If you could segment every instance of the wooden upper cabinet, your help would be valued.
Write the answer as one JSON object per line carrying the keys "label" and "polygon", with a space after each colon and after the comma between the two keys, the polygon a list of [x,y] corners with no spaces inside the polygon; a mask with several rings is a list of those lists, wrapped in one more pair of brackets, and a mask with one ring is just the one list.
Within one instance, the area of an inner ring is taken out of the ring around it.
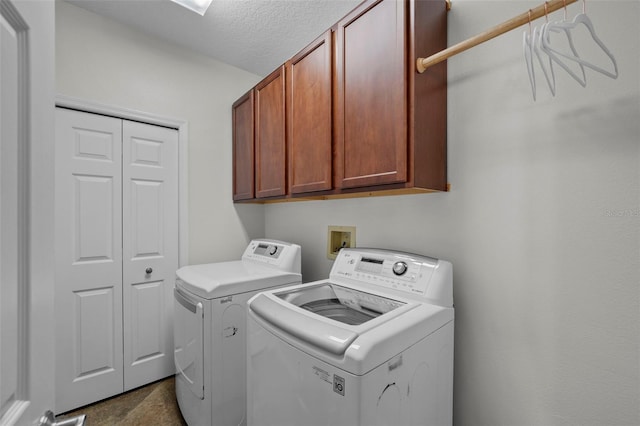
{"label": "wooden upper cabinet", "polygon": [[260,82],[254,89],[255,95],[255,183],[256,198],[261,198],[282,196],[286,195],[286,140],[285,117],[285,69],[283,65]]}
{"label": "wooden upper cabinet", "polygon": [[326,198],[377,194],[418,193],[447,190],[447,67],[445,61],[429,68],[422,75],[416,72],[417,57],[427,57],[446,48],[447,42],[446,3],[441,0],[365,0],[329,30],[263,80],[249,93],[234,104],[234,200],[276,201],[286,198]]}
{"label": "wooden upper cabinet", "polygon": [[415,66],[418,57],[427,57],[445,49],[447,45],[447,26],[446,7],[441,0],[414,0],[410,2],[409,19],[412,28],[409,32],[410,38],[410,49],[408,54],[409,80],[408,106],[410,111],[408,124],[409,150],[409,181],[413,187],[447,192],[447,65],[445,61],[429,68],[422,74],[417,73]]}
{"label": "wooden upper cabinet", "polygon": [[328,190],[332,189],[332,31],[327,31],[286,63],[287,96],[286,101],[287,111],[288,173],[290,193],[294,194]]}
{"label": "wooden upper cabinet", "polygon": [[233,104],[232,111],[232,129],[233,151],[233,201],[249,200],[254,198],[254,122],[253,118],[254,110],[254,100],[253,89],[240,98]]}
{"label": "wooden upper cabinet", "polygon": [[407,117],[407,19],[408,5],[406,1],[388,0],[376,0],[363,3],[338,23],[336,29],[336,43],[335,168],[336,186],[341,188],[362,187],[405,182],[407,178],[407,156],[408,152]]}

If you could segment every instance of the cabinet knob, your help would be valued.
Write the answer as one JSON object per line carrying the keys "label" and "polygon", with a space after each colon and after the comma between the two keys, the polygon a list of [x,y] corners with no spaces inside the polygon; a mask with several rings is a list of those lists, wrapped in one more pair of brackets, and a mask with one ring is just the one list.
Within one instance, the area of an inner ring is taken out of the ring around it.
{"label": "cabinet knob", "polygon": [[150,274],[154,271],[153,270],[151,267],[147,267],[145,271],[147,275],[148,274]]}

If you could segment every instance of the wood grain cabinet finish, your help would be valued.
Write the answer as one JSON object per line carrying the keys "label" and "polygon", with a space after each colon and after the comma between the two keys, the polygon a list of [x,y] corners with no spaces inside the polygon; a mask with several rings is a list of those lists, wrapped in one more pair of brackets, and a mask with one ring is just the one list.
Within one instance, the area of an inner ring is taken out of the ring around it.
{"label": "wood grain cabinet finish", "polygon": [[353,11],[338,23],[336,34],[336,86],[337,90],[336,109],[336,185],[342,188],[370,186],[390,183],[405,182],[407,177],[407,105],[406,101],[407,81],[405,76],[406,36],[405,1],[384,0],[366,3]]}
{"label": "wood grain cabinet finish", "polygon": [[[445,62],[430,67],[422,74],[417,73],[415,66],[417,57],[425,57],[447,48],[446,4],[441,0],[365,0],[324,34],[263,80],[249,93],[234,104],[234,200],[275,201],[294,198],[309,199],[447,191],[447,70]],[[254,102],[252,122],[250,115],[250,102]]]}
{"label": "wood grain cabinet finish", "polygon": [[260,82],[254,89],[255,97],[255,174],[255,198],[262,198],[282,196],[286,195],[286,139],[285,116],[285,69],[283,65]]}
{"label": "wood grain cabinet finish", "polygon": [[251,90],[236,101],[232,107],[232,129],[233,151],[233,201],[250,200],[254,198],[254,97],[253,90]]}
{"label": "wood grain cabinet finish", "polygon": [[293,194],[309,193],[317,191],[332,190],[332,31],[327,31],[286,63],[287,96],[286,101],[287,123],[289,192]]}
{"label": "wood grain cabinet finish", "polygon": [[418,0],[405,1],[389,0],[370,0],[364,2],[339,22],[336,27],[336,62],[335,145],[335,184],[338,189],[361,188],[374,189],[411,188],[446,191],[446,65],[429,69],[425,74],[419,75],[415,70],[416,56],[426,56],[446,48],[446,10],[442,1]]}

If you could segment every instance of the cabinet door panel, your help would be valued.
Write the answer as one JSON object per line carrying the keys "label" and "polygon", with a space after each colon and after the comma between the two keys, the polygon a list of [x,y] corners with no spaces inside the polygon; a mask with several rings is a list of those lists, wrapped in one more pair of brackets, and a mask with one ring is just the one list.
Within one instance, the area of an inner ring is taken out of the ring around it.
{"label": "cabinet door panel", "polygon": [[255,184],[256,198],[272,197],[286,195],[286,163],[285,116],[285,76],[284,65],[271,74],[255,87],[255,164],[256,180]]}
{"label": "cabinet door panel", "polygon": [[406,64],[406,5],[404,1],[389,0],[367,1],[340,22],[337,29],[336,63],[337,91],[336,120],[336,170],[337,184],[346,188],[402,182],[407,180],[407,79],[405,74]]}
{"label": "cabinet door panel", "polygon": [[233,105],[232,113],[233,149],[233,201],[254,199],[254,193],[254,95],[252,90],[236,101]]}
{"label": "cabinet door panel", "polygon": [[332,82],[331,78],[332,68],[332,32],[327,32],[290,60],[287,64],[287,114],[289,153],[289,184],[291,194],[327,190],[332,189]]}

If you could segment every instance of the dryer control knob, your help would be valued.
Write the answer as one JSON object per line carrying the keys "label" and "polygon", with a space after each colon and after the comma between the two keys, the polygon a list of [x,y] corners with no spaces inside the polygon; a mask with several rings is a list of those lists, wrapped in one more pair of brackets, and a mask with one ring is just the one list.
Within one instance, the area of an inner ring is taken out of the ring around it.
{"label": "dryer control knob", "polygon": [[399,261],[395,263],[394,262],[393,269],[394,274],[399,276],[404,274],[407,271],[408,267],[406,263],[402,261]]}

